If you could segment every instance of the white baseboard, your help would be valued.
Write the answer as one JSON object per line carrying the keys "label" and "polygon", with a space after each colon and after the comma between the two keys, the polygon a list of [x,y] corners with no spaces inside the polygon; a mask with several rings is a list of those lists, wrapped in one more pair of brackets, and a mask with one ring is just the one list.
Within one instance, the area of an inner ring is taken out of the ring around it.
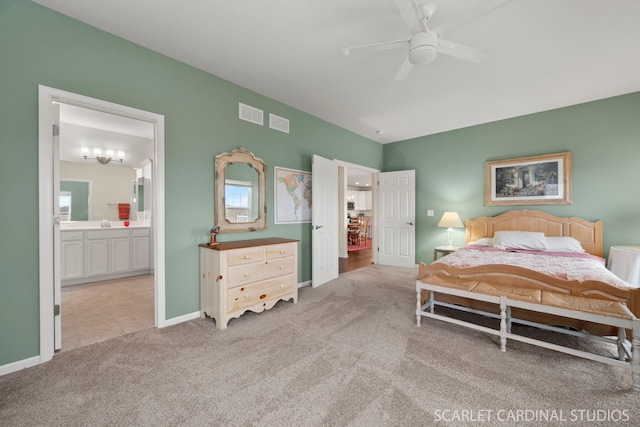
{"label": "white baseboard", "polygon": [[6,375],[15,372],[40,364],[40,356],[36,356],[26,359],[25,359],[4,365],[0,366],[0,376]]}
{"label": "white baseboard", "polygon": [[181,323],[201,317],[200,316],[200,311],[199,311],[191,313],[165,320],[165,327],[175,325]]}
{"label": "white baseboard", "polygon": [[311,286],[312,281],[310,280],[308,281],[298,283],[297,287],[299,288],[307,286]]}

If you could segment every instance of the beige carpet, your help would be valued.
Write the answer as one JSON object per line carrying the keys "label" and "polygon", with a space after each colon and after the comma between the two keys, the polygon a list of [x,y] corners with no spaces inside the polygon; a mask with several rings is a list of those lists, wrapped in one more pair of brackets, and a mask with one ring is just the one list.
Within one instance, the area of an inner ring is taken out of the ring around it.
{"label": "beige carpet", "polygon": [[[633,392],[630,371],[510,341],[506,353],[500,352],[498,338],[461,327],[425,318],[420,328],[415,326],[414,269],[373,266],[343,274],[339,279],[316,289],[300,288],[299,303],[279,302],[273,310],[259,314],[250,313],[230,322],[228,330],[218,331],[211,319],[199,319],[163,329],[144,330],[57,355],[51,362],[0,378],[0,426],[144,425],[374,426],[467,425],[482,421],[482,425],[575,425],[580,418],[603,418],[596,425],[640,425],[640,393]],[[590,345],[573,338],[577,346]]]}

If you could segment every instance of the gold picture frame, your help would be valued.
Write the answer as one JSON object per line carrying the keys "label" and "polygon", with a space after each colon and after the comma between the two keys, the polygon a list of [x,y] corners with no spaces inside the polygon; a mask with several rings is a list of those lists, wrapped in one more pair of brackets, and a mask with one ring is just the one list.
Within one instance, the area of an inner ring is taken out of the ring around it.
{"label": "gold picture frame", "polygon": [[572,158],[571,151],[551,154],[485,162],[485,205],[492,206],[572,204]]}

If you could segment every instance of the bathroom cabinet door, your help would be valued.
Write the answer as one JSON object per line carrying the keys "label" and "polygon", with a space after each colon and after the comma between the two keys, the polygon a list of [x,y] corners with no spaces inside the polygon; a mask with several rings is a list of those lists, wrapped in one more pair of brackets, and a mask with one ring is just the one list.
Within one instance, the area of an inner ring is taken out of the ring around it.
{"label": "bathroom cabinet door", "polygon": [[119,229],[113,229],[109,230],[93,230],[87,232],[87,276],[95,276],[126,272],[130,270],[130,249],[129,230]]}
{"label": "bathroom cabinet door", "polygon": [[110,252],[110,268],[109,273],[117,273],[128,272],[130,269],[130,240],[128,236],[127,237],[110,239],[108,243]]}
{"label": "bathroom cabinet door", "polygon": [[83,233],[81,232],[62,232],[60,245],[61,251],[61,280],[65,280],[82,278],[84,275],[84,258]]}
{"label": "bathroom cabinet door", "polygon": [[146,235],[136,235],[136,232],[132,236],[132,270],[142,270],[150,268],[150,241],[149,234],[148,230],[143,230],[146,231]]}
{"label": "bathroom cabinet door", "polygon": [[104,275],[109,273],[109,262],[108,258],[109,254],[108,245],[109,239],[91,239],[87,241],[87,276]]}

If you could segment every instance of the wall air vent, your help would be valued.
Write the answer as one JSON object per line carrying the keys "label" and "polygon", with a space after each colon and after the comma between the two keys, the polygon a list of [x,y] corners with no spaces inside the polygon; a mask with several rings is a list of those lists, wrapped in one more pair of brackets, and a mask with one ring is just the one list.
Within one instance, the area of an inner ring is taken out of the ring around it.
{"label": "wall air vent", "polygon": [[259,125],[263,125],[263,117],[264,115],[263,110],[258,109],[242,103],[239,103],[239,118],[242,120],[248,121]]}
{"label": "wall air vent", "polygon": [[278,116],[273,114],[269,114],[269,124],[270,128],[289,134],[289,120]]}

